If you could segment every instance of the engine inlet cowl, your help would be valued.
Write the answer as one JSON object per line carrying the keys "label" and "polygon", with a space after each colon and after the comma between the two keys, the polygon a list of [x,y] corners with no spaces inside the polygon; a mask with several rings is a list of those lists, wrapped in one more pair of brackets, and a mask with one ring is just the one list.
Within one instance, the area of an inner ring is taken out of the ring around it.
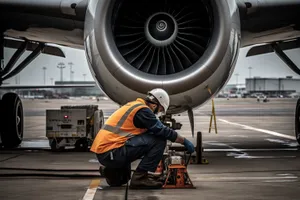
{"label": "engine inlet cowl", "polygon": [[168,75],[180,72],[190,67],[201,58],[207,47],[211,38],[212,32],[212,18],[209,6],[201,1],[190,0],[171,2],[173,1],[149,0],[144,1],[140,0],[126,0],[120,1],[114,12],[112,28],[115,42],[118,49],[121,54],[128,63],[136,69],[145,73],[157,75]]}
{"label": "engine inlet cowl", "polygon": [[85,23],[85,45],[89,66],[103,92],[115,102],[121,105],[147,94],[152,88],[163,88],[170,94],[170,105],[167,113],[179,113],[202,104],[212,97],[207,88],[211,89],[213,95],[223,87],[233,71],[238,53],[240,41],[240,19],[235,1],[224,0],[104,0],[89,0]]}

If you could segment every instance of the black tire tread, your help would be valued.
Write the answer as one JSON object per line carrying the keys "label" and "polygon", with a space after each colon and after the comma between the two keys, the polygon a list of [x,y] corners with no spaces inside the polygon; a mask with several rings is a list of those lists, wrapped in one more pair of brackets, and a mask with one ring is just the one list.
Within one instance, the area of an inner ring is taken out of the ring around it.
{"label": "black tire tread", "polygon": [[16,93],[6,93],[2,98],[1,104],[2,108],[1,109],[3,113],[2,115],[1,113],[1,122],[2,122],[4,126],[2,128],[1,135],[1,139],[4,147],[9,148],[13,148],[18,146],[22,141],[24,128],[22,127],[21,134],[21,138],[18,137],[15,126],[16,122],[16,119],[14,115],[15,111],[15,106],[20,100],[21,112],[21,120],[23,125],[22,126],[24,126],[23,117],[23,108],[21,100]]}
{"label": "black tire tread", "polygon": [[299,120],[300,114],[300,97],[297,102],[295,116],[295,135],[297,140],[300,146],[300,124]]}

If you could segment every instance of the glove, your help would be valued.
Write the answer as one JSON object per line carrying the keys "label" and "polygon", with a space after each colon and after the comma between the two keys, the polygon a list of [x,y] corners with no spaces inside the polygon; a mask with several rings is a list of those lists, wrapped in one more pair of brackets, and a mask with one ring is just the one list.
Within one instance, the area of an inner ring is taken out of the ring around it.
{"label": "glove", "polygon": [[192,153],[195,151],[194,146],[190,141],[185,138],[184,139],[184,145],[188,152],[189,153],[191,154]]}

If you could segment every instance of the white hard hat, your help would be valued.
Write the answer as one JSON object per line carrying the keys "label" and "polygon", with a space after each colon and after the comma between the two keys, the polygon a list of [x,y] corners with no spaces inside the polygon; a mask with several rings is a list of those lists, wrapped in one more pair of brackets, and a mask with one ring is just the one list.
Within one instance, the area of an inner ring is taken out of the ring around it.
{"label": "white hard hat", "polygon": [[164,109],[164,113],[166,113],[168,109],[170,101],[170,99],[168,93],[164,90],[160,88],[155,88],[157,89],[154,89],[148,92],[148,95],[151,95],[155,97],[159,103]]}

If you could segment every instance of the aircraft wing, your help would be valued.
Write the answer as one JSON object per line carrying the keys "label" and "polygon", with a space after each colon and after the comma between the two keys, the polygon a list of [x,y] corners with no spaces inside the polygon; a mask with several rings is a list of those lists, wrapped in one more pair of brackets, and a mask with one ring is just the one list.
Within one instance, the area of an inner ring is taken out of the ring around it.
{"label": "aircraft wing", "polygon": [[[40,53],[44,54],[56,56],[65,58],[66,57],[64,52],[63,51],[60,47],[49,44],[45,44],[45,46],[42,52]],[[26,40],[20,40],[20,39],[4,37],[4,47],[15,49],[18,49],[25,41]],[[28,43],[26,46],[26,50],[29,51],[34,51],[38,46],[38,44],[34,42],[30,41],[27,41]]]}
{"label": "aircraft wing", "polygon": [[0,89],[44,89],[49,88],[47,89],[64,88],[91,88],[96,87],[96,84],[73,84],[55,85],[8,85],[2,84],[4,85],[0,86]]}
{"label": "aircraft wing", "polygon": [[240,19],[242,35],[241,34],[242,41],[241,46],[243,47],[257,44],[270,43],[295,39],[300,37],[300,1],[298,0],[236,0],[239,10]]}
{"label": "aircraft wing", "polygon": [[248,52],[246,57],[275,52],[282,61],[294,72],[300,76],[300,69],[283,51],[293,49],[300,47],[300,1],[298,0],[236,0],[239,7],[242,39],[241,44],[242,47],[253,45]]}
{"label": "aircraft wing", "polygon": [[[50,0],[46,1],[28,0],[0,0],[0,16],[1,28],[5,30],[4,35],[16,38],[25,38],[32,41],[36,41],[61,45],[83,49],[83,35],[85,18],[88,4],[91,0]],[[235,0],[240,15],[241,37],[242,40],[241,47],[257,44],[270,43],[277,41],[283,41],[300,37],[299,25],[300,13],[300,0]]]}
{"label": "aircraft wing", "polygon": [[[38,41],[57,44],[77,48],[83,48],[83,34],[86,12],[89,0],[51,0],[47,1],[27,0],[0,0],[1,29],[5,29],[5,35],[18,38],[22,37],[34,41]],[[242,33],[242,47],[257,44],[268,43],[276,41],[282,41],[299,37],[300,0],[235,0],[236,4],[239,8],[240,22]]]}
{"label": "aircraft wing", "polygon": [[25,38],[30,41],[56,44],[76,48],[83,49],[83,33],[86,8],[89,0],[16,0],[0,0],[0,15],[1,29],[4,30],[4,36],[15,38]]}
{"label": "aircraft wing", "polygon": [[[246,55],[246,57],[249,57],[263,54],[272,53],[274,52],[274,45],[272,44],[266,43],[268,44],[256,45],[249,49],[249,50]],[[300,40],[298,37],[298,39],[287,41],[282,42],[278,42],[277,44],[281,49],[282,50],[289,50],[293,49],[300,48]]]}

